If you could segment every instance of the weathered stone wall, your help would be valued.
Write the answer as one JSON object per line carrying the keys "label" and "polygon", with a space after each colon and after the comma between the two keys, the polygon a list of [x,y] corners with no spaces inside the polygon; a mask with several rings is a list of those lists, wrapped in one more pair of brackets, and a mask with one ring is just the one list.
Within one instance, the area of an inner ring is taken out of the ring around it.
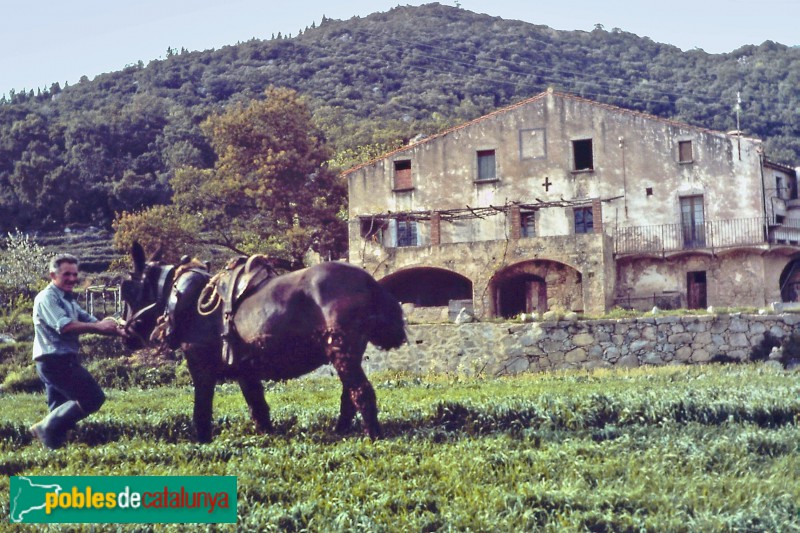
{"label": "weathered stone wall", "polygon": [[[681,306],[687,306],[687,272],[704,271],[708,272],[707,305],[722,307],[759,307],[773,301],[780,301],[779,276],[790,259],[785,256],[764,255],[763,250],[753,251],[724,251],[713,257],[706,255],[692,255],[664,258],[629,259],[617,262],[617,294],[619,303],[630,299],[634,301],[644,296],[672,293],[680,296]],[[637,309],[644,310],[648,309],[644,301]],[[768,280],[762,283],[755,280]],[[653,306],[651,299],[649,309]]]}
{"label": "weathered stone wall", "polygon": [[637,367],[641,365],[693,364],[709,362],[715,355],[724,355],[741,360],[748,360],[753,348],[761,343],[767,331],[779,340],[792,333],[800,320],[800,315],[787,313],[766,315],[660,316],[630,319],[520,323],[485,323],[412,325],[407,328],[409,344],[399,349],[383,353],[370,345],[366,354],[364,366],[367,372],[386,370],[428,373],[462,372],[469,374],[478,371],[497,374],[578,368],[621,367]]}

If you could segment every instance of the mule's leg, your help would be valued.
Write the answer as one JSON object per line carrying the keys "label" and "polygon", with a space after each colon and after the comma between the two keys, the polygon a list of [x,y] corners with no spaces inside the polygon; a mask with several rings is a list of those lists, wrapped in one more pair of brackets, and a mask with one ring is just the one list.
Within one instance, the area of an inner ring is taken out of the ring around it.
{"label": "mule's leg", "polygon": [[[376,395],[361,366],[361,357],[341,352],[334,352],[332,356],[332,363],[343,385],[343,393],[349,393],[350,402],[361,415],[367,435],[373,440],[379,438],[381,433],[377,415],[377,408]],[[346,417],[348,412],[343,398],[342,405],[342,411],[337,429]]]}
{"label": "mule's leg", "polygon": [[215,389],[216,379],[203,376],[200,380],[194,379],[194,400],[193,419],[198,441],[202,443],[210,443],[212,440],[212,424],[213,400]]}
{"label": "mule's leg", "polygon": [[208,443],[212,441],[212,424],[213,400],[217,378],[213,368],[208,365],[203,364],[192,357],[187,357],[187,362],[194,385],[194,398],[193,419],[198,441],[204,443]]}
{"label": "mule's leg", "polygon": [[266,433],[271,431],[272,427],[270,419],[270,410],[264,396],[264,387],[259,379],[246,376],[239,376],[238,381],[244,397],[248,405],[250,415],[256,426],[256,430],[262,433]]}
{"label": "mule's leg", "polygon": [[334,430],[338,433],[345,433],[351,428],[356,412],[356,408],[351,397],[350,390],[343,385],[340,403],[340,415]]}

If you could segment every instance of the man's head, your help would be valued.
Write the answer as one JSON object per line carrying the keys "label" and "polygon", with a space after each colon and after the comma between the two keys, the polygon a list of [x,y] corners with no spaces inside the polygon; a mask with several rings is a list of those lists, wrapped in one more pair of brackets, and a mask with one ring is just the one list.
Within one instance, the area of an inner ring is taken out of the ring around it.
{"label": "man's head", "polygon": [[50,262],[49,269],[51,279],[56,287],[66,292],[72,292],[78,280],[78,259],[74,256],[70,254],[59,254],[52,258]]}

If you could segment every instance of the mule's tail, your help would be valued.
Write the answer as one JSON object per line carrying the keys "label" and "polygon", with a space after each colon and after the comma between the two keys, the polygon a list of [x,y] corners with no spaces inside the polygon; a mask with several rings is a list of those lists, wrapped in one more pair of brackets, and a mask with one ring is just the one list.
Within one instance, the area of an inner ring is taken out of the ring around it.
{"label": "mule's tail", "polygon": [[386,350],[401,347],[407,340],[402,309],[398,301],[384,288],[376,283],[373,298],[373,308],[368,335],[369,341],[378,348]]}

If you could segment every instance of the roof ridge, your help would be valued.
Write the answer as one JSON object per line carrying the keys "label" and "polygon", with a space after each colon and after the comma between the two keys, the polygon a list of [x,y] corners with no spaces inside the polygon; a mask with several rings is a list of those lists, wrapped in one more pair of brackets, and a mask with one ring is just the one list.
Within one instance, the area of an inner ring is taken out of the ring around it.
{"label": "roof ridge", "polygon": [[424,138],[418,141],[396,149],[345,170],[341,175],[346,176],[360,169],[397,154],[411,149],[459,130],[539,100],[551,95],[560,98],[576,101],[622,113],[634,115],[668,124],[676,127],[687,128],[707,133],[729,136],[728,133],[660,117],[652,114],[626,108],[611,104],[603,103],[573,94],[556,91],[550,88],[532,97],[527,98],[515,103],[495,110],[491,112]]}
{"label": "roof ridge", "polygon": [[398,153],[408,150],[436,139],[474,124],[540,99],[549,93],[543,92],[536,95],[499,109],[471,120],[452,127],[424,138],[414,143],[395,149],[380,156],[359,164],[343,172],[341,176],[345,176],[357,170]]}

